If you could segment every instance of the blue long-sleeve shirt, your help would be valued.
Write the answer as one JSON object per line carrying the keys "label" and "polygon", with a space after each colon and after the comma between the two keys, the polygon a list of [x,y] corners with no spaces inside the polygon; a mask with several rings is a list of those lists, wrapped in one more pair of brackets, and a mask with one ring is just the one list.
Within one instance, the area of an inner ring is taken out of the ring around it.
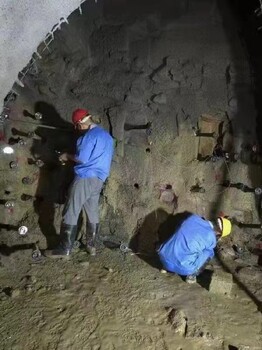
{"label": "blue long-sleeve shirt", "polygon": [[77,147],[75,158],[81,163],[77,163],[74,167],[74,172],[77,177],[84,178],[97,177],[104,182],[109,175],[114,149],[114,144],[113,139],[107,131],[98,126],[94,126],[91,130],[87,131],[84,135],[78,138],[77,143]]}
{"label": "blue long-sleeve shirt", "polygon": [[197,215],[193,214],[187,218],[173,235],[159,247],[158,253],[161,261],[165,269],[171,272],[186,276],[195,273],[200,268],[201,268],[206,261],[214,256],[214,249],[217,243],[216,235],[212,225],[210,222],[203,219]]}

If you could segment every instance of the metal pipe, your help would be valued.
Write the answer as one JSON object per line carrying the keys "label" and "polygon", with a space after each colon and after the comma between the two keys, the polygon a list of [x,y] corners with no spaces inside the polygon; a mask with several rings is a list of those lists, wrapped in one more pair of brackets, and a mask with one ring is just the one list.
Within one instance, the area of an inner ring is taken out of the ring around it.
{"label": "metal pipe", "polygon": [[24,139],[20,138],[20,137],[16,139],[12,137],[11,137],[8,142],[9,146],[10,145],[18,144],[20,146],[24,146],[26,145],[26,141]]}
{"label": "metal pipe", "polygon": [[20,198],[21,198],[22,201],[29,201],[27,202],[33,201],[37,201],[35,200],[42,201],[43,199],[43,197],[39,196],[35,196],[23,193]]}
{"label": "metal pipe", "polygon": [[225,182],[221,184],[222,186],[227,187],[235,188],[242,191],[242,192],[249,193],[255,193],[255,195],[260,196],[262,193],[262,188],[258,187],[254,188],[252,188],[242,183],[230,183],[229,181],[225,181]]}
{"label": "metal pipe", "polygon": [[18,166],[18,162],[16,161],[11,161],[9,164],[10,169],[16,169]]}
{"label": "metal pipe", "polygon": [[261,229],[262,227],[262,225],[260,224],[250,224],[238,222],[237,221],[236,225],[241,228],[248,228]]}
{"label": "metal pipe", "polygon": [[0,200],[0,204],[5,206],[5,208],[13,208],[15,205],[15,201],[13,200]]}
{"label": "metal pipe", "polygon": [[37,127],[49,129],[56,130],[64,131],[69,132],[75,132],[73,128],[72,129],[66,128],[57,127],[38,123],[33,122],[24,120],[10,119],[10,118],[5,121],[8,121],[18,123],[24,123],[33,125]]}
{"label": "metal pipe", "polygon": [[39,168],[43,167],[45,165],[43,161],[40,159],[33,159],[29,158],[28,160],[28,164],[31,165],[35,165]]}
{"label": "metal pipe", "polygon": [[28,227],[24,226],[18,226],[7,224],[0,224],[0,228],[3,229],[7,230],[8,231],[17,231],[18,234],[24,236],[22,235],[26,235],[28,231]]}
{"label": "metal pipe", "polygon": [[28,185],[33,184],[34,180],[27,176],[28,177],[24,177],[22,180],[22,183],[26,185]]}
{"label": "metal pipe", "polygon": [[25,185],[31,185],[39,178],[39,174],[38,173],[34,173],[32,176],[32,177],[27,176],[23,178],[22,179],[22,183]]}
{"label": "metal pipe", "polygon": [[36,136],[34,132],[32,131],[28,132],[20,131],[15,128],[11,128],[13,129],[11,130],[13,135],[18,136],[29,138],[34,138]]}
{"label": "metal pipe", "polygon": [[215,134],[214,132],[210,133],[205,133],[197,131],[193,133],[195,134],[194,135],[197,137],[210,137],[214,138]]}

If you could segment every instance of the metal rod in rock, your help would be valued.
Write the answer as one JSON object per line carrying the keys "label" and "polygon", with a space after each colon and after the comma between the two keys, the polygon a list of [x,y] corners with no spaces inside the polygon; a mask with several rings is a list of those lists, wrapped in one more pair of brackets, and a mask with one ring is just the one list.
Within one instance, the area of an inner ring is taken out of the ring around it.
{"label": "metal rod in rock", "polygon": [[74,129],[64,128],[53,126],[42,124],[35,123],[33,122],[20,120],[12,119],[8,119],[8,121],[22,123],[30,124],[35,126],[36,127],[44,128],[48,129],[59,130],[69,132],[74,132]]}
{"label": "metal rod in rock", "polygon": [[262,227],[262,225],[260,224],[251,224],[238,222],[237,225],[238,226],[244,228],[248,228],[261,229]]}
{"label": "metal rod in rock", "polygon": [[213,133],[196,132],[195,135],[197,137],[214,137],[215,135],[214,131]]}

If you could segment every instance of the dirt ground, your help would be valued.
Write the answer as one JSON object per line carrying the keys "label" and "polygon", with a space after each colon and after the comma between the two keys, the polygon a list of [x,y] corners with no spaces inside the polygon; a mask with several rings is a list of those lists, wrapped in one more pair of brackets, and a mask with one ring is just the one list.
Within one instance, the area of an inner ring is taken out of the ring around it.
{"label": "dirt ground", "polygon": [[[235,283],[230,297],[209,292],[199,284],[188,285],[180,277],[170,274],[164,274],[132,253],[122,253],[119,249],[113,250],[105,248],[97,257],[91,258],[83,251],[76,251],[70,260],[45,260],[36,264],[31,261],[31,250],[16,253],[4,258],[0,269],[1,289],[0,328],[1,340],[0,349],[32,350],[41,349],[75,349],[99,350],[127,349],[156,350],[228,349],[257,350],[262,349],[262,317],[253,301]],[[212,268],[222,270],[216,263]]]}

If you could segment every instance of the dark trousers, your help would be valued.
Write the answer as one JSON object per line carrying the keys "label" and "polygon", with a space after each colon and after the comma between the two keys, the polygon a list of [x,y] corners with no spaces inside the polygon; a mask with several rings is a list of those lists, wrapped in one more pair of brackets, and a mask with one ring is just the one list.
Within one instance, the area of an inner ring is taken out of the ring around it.
{"label": "dark trousers", "polygon": [[63,223],[69,225],[77,225],[79,214],[84,207],[84,209],[88,217],[89,222],[95,224],[99,223],[99,198],[101,190],[103,185],[103,181],[96,177],[90,178],[75,178],[69,190],[68,197],[63,212]]}

